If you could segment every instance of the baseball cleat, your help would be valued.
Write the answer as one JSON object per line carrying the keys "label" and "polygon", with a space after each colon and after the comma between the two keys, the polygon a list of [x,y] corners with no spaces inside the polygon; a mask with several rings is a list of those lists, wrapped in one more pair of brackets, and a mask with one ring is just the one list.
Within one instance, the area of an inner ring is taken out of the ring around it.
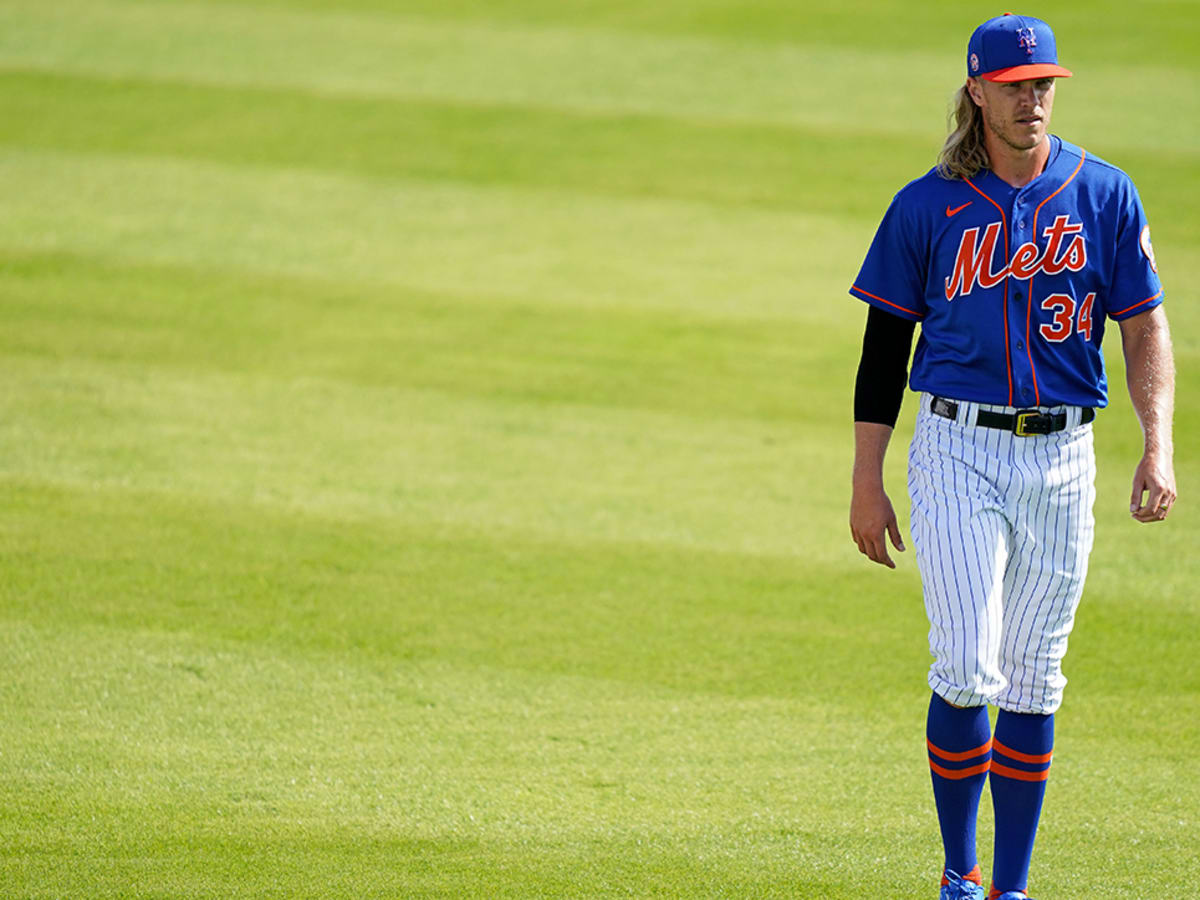
{"label": "baseball cleat", "polygon": [[1021,891],[1009,891],[995,896],[994,900],[1031,900],[1025,892]]}
{"label": "baseball cleat", "polygon": [[981,884],[963,878],[951,870],[946,869],[943,876],[943,883],[939,895],[939,900],[986,900],[986,893]]}

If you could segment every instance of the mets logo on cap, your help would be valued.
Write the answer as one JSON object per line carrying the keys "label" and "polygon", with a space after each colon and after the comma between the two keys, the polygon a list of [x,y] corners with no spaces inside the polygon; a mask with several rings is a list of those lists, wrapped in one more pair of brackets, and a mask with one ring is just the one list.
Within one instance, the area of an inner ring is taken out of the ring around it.
{"label": "mets logo on cap", "polygon": [[1019,46],[1024,49],[1027,55],[1033,57],[1034,49],[1037,45],[1036,32],[1031,26],[1026,28],[1018,28],[1017,33]]}

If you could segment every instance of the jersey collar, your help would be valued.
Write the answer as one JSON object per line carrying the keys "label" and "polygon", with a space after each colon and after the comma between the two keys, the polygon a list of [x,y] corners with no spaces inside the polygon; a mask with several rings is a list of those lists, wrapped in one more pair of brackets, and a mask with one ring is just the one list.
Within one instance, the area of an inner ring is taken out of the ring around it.
{"label": "jersey collar", "polygon": [[977,186],[1003,207],[1007,207],[1015,200],[1038,203],[1052,195],[1065,185],[1075,174],[1082,154],[1078,149],[1054,135],[1049,135],[1050,153],[1044,170],[1032,181],[1020,188],[1015,188],[998,177],[988,168],[977,181]]}

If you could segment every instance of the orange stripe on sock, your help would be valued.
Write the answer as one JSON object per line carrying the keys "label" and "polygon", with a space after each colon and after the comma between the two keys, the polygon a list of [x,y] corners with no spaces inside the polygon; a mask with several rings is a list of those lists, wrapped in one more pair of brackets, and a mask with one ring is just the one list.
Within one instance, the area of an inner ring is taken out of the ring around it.
{"label": "orange stripe on sock", "polygon": [[938,765],[931,759],[929,762],[931,769],[940,776],[952,780],[960,780],[989,771],[990,761],[985,761],[977,766],[961,769],[948,769]]}
{"label": "orange stripe on sock", "polygon": [[966,760],[983,754],[992,749],[992,740],[990,739],[978,748],[962,752],[953,752],[945,751],[935,745],[927,738],[927,746],[929,751],[945,761],[957,762]]}
{"label": "orange stripe on sock", "polygon": [[1003,765],[993,760],[991,763],[991,773],[1012,779],[1030,782],[1044,781],[1048,779],[1049,769],[1037,772],[1032,772],[1011,768]]}
{"label": "orange stripe on sock", "polygon": [[1033,764],[1043,764],[1051,762],[1053,751],[1040,755],[1027,754],[1010,749],[997,740],[993,740],[993,746],[996,751],[1006,756],[1021,762]]}

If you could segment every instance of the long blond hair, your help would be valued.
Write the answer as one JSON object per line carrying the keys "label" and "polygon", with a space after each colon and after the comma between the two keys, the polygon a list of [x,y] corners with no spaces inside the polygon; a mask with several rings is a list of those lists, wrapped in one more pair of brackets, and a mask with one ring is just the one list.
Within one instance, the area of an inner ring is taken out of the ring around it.
{"label": "long blond hair", "polygon": [[946,179],[973,177],[981,170],[990,167],[985,144],[982,112],[970,95],[968,86],[965,82],[954,96],[954,106],[947,120],[951,130],[938,157],[937,172]]}

